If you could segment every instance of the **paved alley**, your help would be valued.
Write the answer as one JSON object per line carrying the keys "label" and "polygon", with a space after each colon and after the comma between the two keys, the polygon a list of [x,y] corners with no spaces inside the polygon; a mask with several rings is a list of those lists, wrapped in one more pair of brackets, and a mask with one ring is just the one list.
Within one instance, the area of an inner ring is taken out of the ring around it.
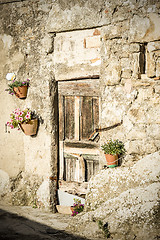
{"label": "paved alley", "polygon": [[76,236],[75,234],[69,233],[65,231],[69,221],[73,217],[69,215],[65,215],[57,213],[53,214],[54,213],[43,212],[42,210],[33,208],[28,206],[13,206],[7,205],[3,203],[0,203],[0,240],[57,240],[62,240],[60,239],[71,240],[75,239],[80,240],[86,240],[86,238]]}

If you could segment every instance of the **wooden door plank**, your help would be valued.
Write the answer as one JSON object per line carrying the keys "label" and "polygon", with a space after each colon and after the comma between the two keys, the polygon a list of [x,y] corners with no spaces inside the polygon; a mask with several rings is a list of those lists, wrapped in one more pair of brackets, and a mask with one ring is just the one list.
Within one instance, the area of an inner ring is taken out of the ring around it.
{"label": "wooden door plank", "polygon": [[64,140],[64,97],[61,95],[59,95],[58,99],[59,97],[59,140],[62,141]]}
{"label": "wooden door plank", "polygon": [[59,179],[63,180],[64,174],[64,145],[63,141],[60,141],[59,144],[60,156],[60,160],[59,175]]}
{"label": "wooden door plank", "polygon": [[93,111],[92,102],[92,97],[86,97],[84,96],[81,102],[81,135],[80,133],[81,139],[88,139],[91,134],[93,131],[93,113],[92,109]]}
{"label": "wooden door plank", "polygon": [[91,160],[87,160],[87,178],[88,182],[89,180],[93,175],[93,161]]}
{"label": "wooden door plank", "polygon": [[74,96],[65,96],[65,139],[74,139],[74,131],[75,127],[74,118],[75,106],[74,108],[75,100]]}
{"label": "wooden door plank", "polygon": [[93,161],[93,175],[95,175],[99,170],[99,161]]}
{"label": "wooden door plank", "polygon": [[99,98],[95,97],[94,96],[92,100],[93,102],[93,126],[94,130],[98,128],[99,128]]}
{"label": "wooden door plank", "polygon": [[74,158],[72,158],[71,165],[71,170],[70,168],[71,176],[70,181],[74,181],[75,179],[74,180],[76,166],[76,159]]}
{"label": "wooden door plank", "polygon": [[79,140],[80,136],[80,97],[79,96],[75,96],[75,140]]}
{"label": "wooden door plank", "polygon": [[75,176],[75,181],[79,182],[79,159],[77,157],[76,161],[76,165]]}

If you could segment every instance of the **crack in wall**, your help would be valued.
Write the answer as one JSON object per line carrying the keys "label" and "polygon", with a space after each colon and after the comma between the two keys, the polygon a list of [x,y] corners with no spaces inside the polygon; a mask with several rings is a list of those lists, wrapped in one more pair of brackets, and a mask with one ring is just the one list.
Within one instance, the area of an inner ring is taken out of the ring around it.
{"label": "crack in wall", "polygon": [[28,0],[12,0],[14,1],[1,2],[0,1],[0,5],[8,4],[12,3],[21,2],[30,1]]}
{"label": "crack in wall", "polygon": [[52,54],[54,51],[54,38],[56,37],[56,33],[52,33],[51,37],[50,35],[51,41],[51,46],[48,52],[47,51],[47,55],[50,54]]}

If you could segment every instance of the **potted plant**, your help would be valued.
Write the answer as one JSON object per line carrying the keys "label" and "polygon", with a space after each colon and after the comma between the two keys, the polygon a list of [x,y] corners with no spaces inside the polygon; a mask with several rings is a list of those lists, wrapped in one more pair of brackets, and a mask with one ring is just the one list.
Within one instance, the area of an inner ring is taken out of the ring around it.
{"label": "potted plant", "polygon": [[71,208],[72,212],[72,216],[75,216],[84,210],[84,204],[81,203],[81,200],[77,199],[74,199],[74,202],[72,207]]}
{"label": "potted plant", "polygon": [[111,168],[118,166],[118,158],[120,155],[124,155],[125,151],[126,153],[125,147],[123,142],[118,140],[119,139],[113,140],[111,139],[109,140],[102,145],[101,147],[104,152],[107,163],[107,166]]}
{"label": "potted plant", "polygon": [[26,135],[35,135],[37,132],[38,124],[38,120],[37,118],[33,118],[33,114],[34,114],[30,109],[26,108],[26,109],[22,111],[18,108],[19,109],[15,109],[10,115],[10,121],[7,122],[7,126],[11,127],[11,129],[18,128],[18,130],[21,129],[25,134]]}
{"label": "potted plant", "polygon": [[4,90],[9,92],[9,94],[13,95],[15,94],[17,98],[23,99],[27,97],[27,93],[30,81],[28,78],[26,81],[20,81],[16,80],[16,77],[14,73],[9,73],[6,75],[6,79],[10,81],[10,83],[8,83],[8,88]]}

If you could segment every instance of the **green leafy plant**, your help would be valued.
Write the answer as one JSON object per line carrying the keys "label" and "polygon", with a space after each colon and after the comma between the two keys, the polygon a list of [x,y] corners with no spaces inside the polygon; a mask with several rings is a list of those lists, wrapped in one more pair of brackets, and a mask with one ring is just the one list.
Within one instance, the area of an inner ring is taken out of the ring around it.
{"label": "green leafy plant", "polygon": [[102,145],[101,144],[101,149],[103,150],[105,154],[116,155],[116,154],[121,155],[125,154],[126,150],[123,142],[118,140],[119,139],[113,140],[111,139],[109,140]]}
{"label": "green leafy plant", "polygon": [[77,199],[74,198],[74,203],[72,209],[72,216],[76,216],[76,215],[84,210],[84,204],[81,203],[81,200]]}
{"label": "green leafy plant", "polygon": [[10,121],[7,122],[7,126],[11,127],[11,129],[17,128],[20,129],[19,124],[30,121],[32,118],[32,113],[27,107],[26,109],[22,111],[18,108],[19,109],[15,109],[10,115]]}
{"label": "green leafy plant", "polygon": [[30,80],[28,79],[25,81],[20,81],[16,80],[16,77],[14,73],[9,73],[6,75],[6,79],[11,82],[8,83],[8,88],[4,90],[7,91],[8,91],[9,94],[13,95],[15,94],[14,89],[14,87],[20,87],[25,86],[29,87],[30,85]]}
{"label": "green leafy plant", "polygon": [[103,231],[105,237],[108,238],[110,237],[110,233],[108,227],[108,223],[102,224],[104,223],[100,220],[99,219],[98,224],[99,228]]}

